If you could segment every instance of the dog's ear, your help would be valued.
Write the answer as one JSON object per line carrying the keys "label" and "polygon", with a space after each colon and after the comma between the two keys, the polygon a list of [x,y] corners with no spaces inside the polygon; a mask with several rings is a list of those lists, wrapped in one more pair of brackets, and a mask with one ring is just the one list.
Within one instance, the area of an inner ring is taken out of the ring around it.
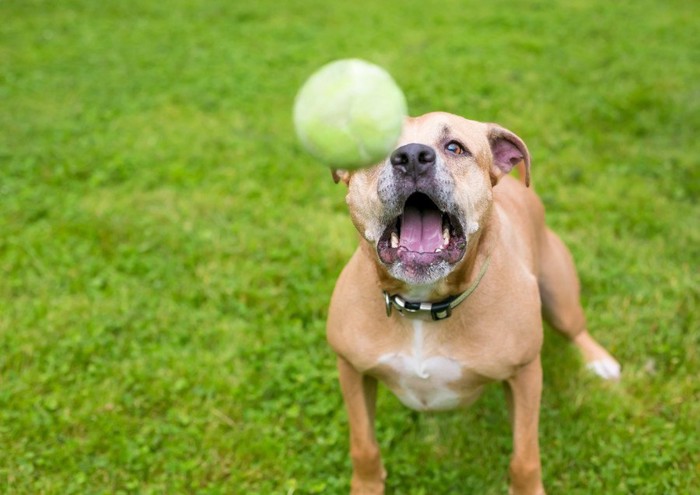
{"label": "dog's ear", "polygon": [[347,187],[350,177],[350,173],[346,170],[342,169],[331,169],[331,173],[334,181],[337,185],[341,180]]}
{"label": "dog's ear", "polygon": [[530,183],[530,154],[525,144],[517,135],[506,129],[495,124],[489,124],[488,134],[488,138],[493,157],[493,162],[490,173],[494,186],[502,176],[508,173],[517,165],[520,173],[520,178],[528,187]]}

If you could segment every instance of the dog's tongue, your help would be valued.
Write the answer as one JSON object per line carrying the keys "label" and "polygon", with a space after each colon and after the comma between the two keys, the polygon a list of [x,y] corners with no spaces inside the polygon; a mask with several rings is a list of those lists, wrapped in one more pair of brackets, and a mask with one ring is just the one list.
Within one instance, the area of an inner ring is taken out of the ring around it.
{"label": "dog's tongue", "polygon": [[440,211],[432,209],[428,209],[422,210],[413,206],[406,206],[402,219],[400,241],[399,246],[414,252],[433,253],[437,249],[443,247],[442,226],[442,215]]}

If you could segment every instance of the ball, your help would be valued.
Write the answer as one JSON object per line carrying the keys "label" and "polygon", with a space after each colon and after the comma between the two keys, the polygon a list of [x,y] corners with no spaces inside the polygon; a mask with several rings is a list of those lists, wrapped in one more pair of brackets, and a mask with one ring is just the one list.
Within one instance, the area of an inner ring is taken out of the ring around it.
{"label": "ball", "polygon": [[325,164],[334,168],[355,169],[375,164],[387,156],[393,149],[400,135],[407,110],[404,94],[389,74],[379,66],[357,59],[344,59],[329,63],[313,73],[300,89],[294,102],[293,119],[298,138],[307,151]]}

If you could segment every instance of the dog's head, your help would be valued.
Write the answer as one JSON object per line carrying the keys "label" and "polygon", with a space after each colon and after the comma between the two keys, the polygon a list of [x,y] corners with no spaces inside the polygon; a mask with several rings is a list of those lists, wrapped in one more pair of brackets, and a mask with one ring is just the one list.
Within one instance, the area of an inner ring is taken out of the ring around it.
{"label": "dog's head", "polygon": [[334,179],[348,184],[347,200],[354,225],[376,252],[377,260],[390,276],[409,285],[430,285],[447,277],[464,258],[470,245],[478,238],[490,212],[492,201],[492,187],[517,164],[524,162],[523,180],[529,184],[529,154],[523,141],[513,133],[497,125],[472,121],[446,113],[429,113],[406,121],[397,148],[382,162],[372,167],[351,172],[340,170],[333,171]]}

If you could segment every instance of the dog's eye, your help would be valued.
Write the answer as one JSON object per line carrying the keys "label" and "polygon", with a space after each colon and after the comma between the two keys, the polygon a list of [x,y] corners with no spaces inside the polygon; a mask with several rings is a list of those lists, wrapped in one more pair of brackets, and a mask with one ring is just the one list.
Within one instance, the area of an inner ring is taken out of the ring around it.
{"label": "dog's eye", "polygon": [[464,148],[458,143],[454,141],[450,141],[445,147],[446,150],[451,153],[456,155],[460,155],[465,153],[466,152]]}

